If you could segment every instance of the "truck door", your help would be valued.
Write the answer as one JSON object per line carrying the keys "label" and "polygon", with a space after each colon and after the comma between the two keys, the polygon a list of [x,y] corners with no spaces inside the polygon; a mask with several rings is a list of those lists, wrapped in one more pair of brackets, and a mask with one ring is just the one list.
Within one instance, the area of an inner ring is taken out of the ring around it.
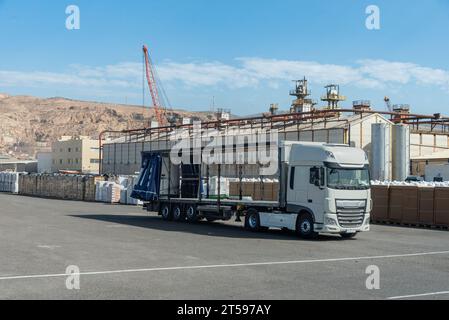
{"label": "truck door", "polygon": [[325,171],[323,167],[312,167],[309,171],[309,176],[308,193],[307,200],[308,204],[307,207],[312,210],[315,216],[316,222],[322,223],[324,219],[324,202],[326,197],[325,186]]}
{"label": "truck door", "polygon": [[308,182],[309,178],[308,167],[300,166],[290,166],[288,189],[287,194],[287,201],[289,204],[293,204],[305,206],[307,204],[308,194]]}

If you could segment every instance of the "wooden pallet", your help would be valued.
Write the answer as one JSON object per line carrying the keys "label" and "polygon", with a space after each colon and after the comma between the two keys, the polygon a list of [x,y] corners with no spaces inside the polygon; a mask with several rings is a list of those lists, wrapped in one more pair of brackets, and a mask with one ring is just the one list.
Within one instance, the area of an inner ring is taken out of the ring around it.
{"label": "wooden pallet", "polygon": [[397,222],[382,220],[373,220],[371,224],[384,225],[399,226],[403,227],[414,228],[426,229],[443,230],[449,230],[449,226],[443,225],[435,225],[419,223],[411,223]]}

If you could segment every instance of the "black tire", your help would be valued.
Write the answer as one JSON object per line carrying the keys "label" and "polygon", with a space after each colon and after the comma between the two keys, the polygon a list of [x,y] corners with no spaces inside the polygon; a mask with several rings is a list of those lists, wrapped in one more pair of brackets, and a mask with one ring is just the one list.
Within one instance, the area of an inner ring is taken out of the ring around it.
{"label": "black tire", "polygon": [[314,231],[314,221],[312,215],[309,213],[304,213],[300,214],[297,220],[296,228],[296,232],[299,237],[305,239],[315,239],[318,237],[318,233]]}
{"label": "black tire", "polygon": [[341,236],[342,238],[347,239],[352,239],[356,237],[357,235],[357,233],[342,233]]}
{"label": "black tire", "polygon": [[175,205],[172,210],[172,216],[174,221],[178,222],[182,222],[186,220],[186,218],[185,214],[182,209],[181,206],[177,205]]}
{"label": "black tire", "polygon": [[199,219],[199,214],[195,205],[188,205],[186,208],[186,217],[188,222],[194,223],[198,221]]}
{"label": "black tire", "polygon": [[164,220],[169,221],[171,221],[173,216],[172,217],[172,213],[170,209],[170,205],[168,204],[163,204],[161,205],[160,214]]}
{"label": "black tire", "polygon": [[258,211],[255,209],[249,209],[246,214],[245,219],[245,229],[246,229],[253,232],[258,232],[262,230],[262,228],[260,224],[260,217]]}

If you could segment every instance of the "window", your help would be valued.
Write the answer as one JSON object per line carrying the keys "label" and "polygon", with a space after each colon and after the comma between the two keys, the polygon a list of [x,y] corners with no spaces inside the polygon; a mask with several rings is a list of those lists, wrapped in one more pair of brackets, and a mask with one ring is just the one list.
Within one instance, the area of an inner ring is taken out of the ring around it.
{"label": "window", "polygon": [[370,177],[368,167],[361,169],[354,168],[354,169],[343,168],[329,167],[328,165],[327,172],[327,179],[328,187],[332,189],[355,190],[365,190],[370,189]]}
{"label": "window", "polygon": [[63,163],[63,159],[59,159],[61,160],[59,161],[62,166]]}
{"label": "window", "polygon": [[79,162],[79,159],[77,157],[75,160],[76,164],[80,163]]}
{"label": "window", "polygon": [[70,148],[68,148],[68,152],[71,153],[72,149]]}
{"label": "window", "polygon": [[79,152],[79,148],[78,147],[74,150],[77,152]]}
{"label": "window", "polygon": [[323,186],[324,184],[324,168],[321,168],[315,167],[310,169],[310,184],[312,184],[318,186]]}
{"label": "window", "polygon": [[291,167],[290,176],[290,189],[293,190],[294,190],[295,177],[295,173],[296,169],[295,167]]}

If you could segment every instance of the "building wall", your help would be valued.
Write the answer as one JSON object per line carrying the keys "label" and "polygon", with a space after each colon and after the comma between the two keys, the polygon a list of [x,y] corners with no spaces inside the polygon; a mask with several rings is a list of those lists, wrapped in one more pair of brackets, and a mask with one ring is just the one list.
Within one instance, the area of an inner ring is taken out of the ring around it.
{"label": "building wall", "polygon": [[76,138],[72,139],[67,139],[55,142],[52,147],[52,171],[57,172],[62,170],[75,171],[79,171],[85,173],[98,173],[99,169],[99,156],[98,147],[99,143],[98,140],[93,140],[85,138]]}
{"label": "building wall", "polygon": [[443,151],[449,149],[449,138],[448,134],[428,133],[411,133],[411,157],[415,157],[431,155],[433,153]]}
{"label": "building wall", "polygon": [[419,176],[421,177],[425,175],[426,164],[427,165],[445,165],[449,163],[449,159],[439,159],[421,160],[423,159],[417,160],[413,160],[412,158],[411,163],[411,174],[415,176]]}
{"label": "building wall", "polygon": [[52,160],[53,164],[52,169],[53,172],[57,172],[63,170],[78,171],[82,171],[82,139],[70,139],[68,140],[58,141],[53,143],[52,148]]}
{"label": "building wall", "polygon": [[[138,173],[141,168],[141,152],[146,151],[169,150],[176,142],[156,141],[151,142],[139,142],[117,143],[108,143],[103,146],[102,174],[119,174],[128,175]],[[343,128],[334,128],[332,129],[325,129],[283,132],[279,133],[279,141],[298,141],[313,142],[342,143],[347,143],[347,130]],[[247,177],[258,177],[259,167],[250,168],[252,164],[244,169]],[[223,166],[223,175],[234,175],[235,166]]]}
{"label": "building wall", "polygon": [[99,140],[88,140],[84,139],[82,142],[82,171],[85,173],[99,173],[99,163],[100,159],[99,152]]}
{"label": "building wall", "polygon": [[37,169],[38,173],[51,173],[52,171],[53,160],[53,156],[52,152],[39,152],[41,153],[37,153],[38,168]]}
{"label": "building wall", "polygon": [[371,155],[372,124],[377,123],[391,123],[381,116],[376,114],[372,115],[374,116],[367,117],[351,124],[350,126],[351,146],[357,147],[363,149],[367,153],[370,158]]}

